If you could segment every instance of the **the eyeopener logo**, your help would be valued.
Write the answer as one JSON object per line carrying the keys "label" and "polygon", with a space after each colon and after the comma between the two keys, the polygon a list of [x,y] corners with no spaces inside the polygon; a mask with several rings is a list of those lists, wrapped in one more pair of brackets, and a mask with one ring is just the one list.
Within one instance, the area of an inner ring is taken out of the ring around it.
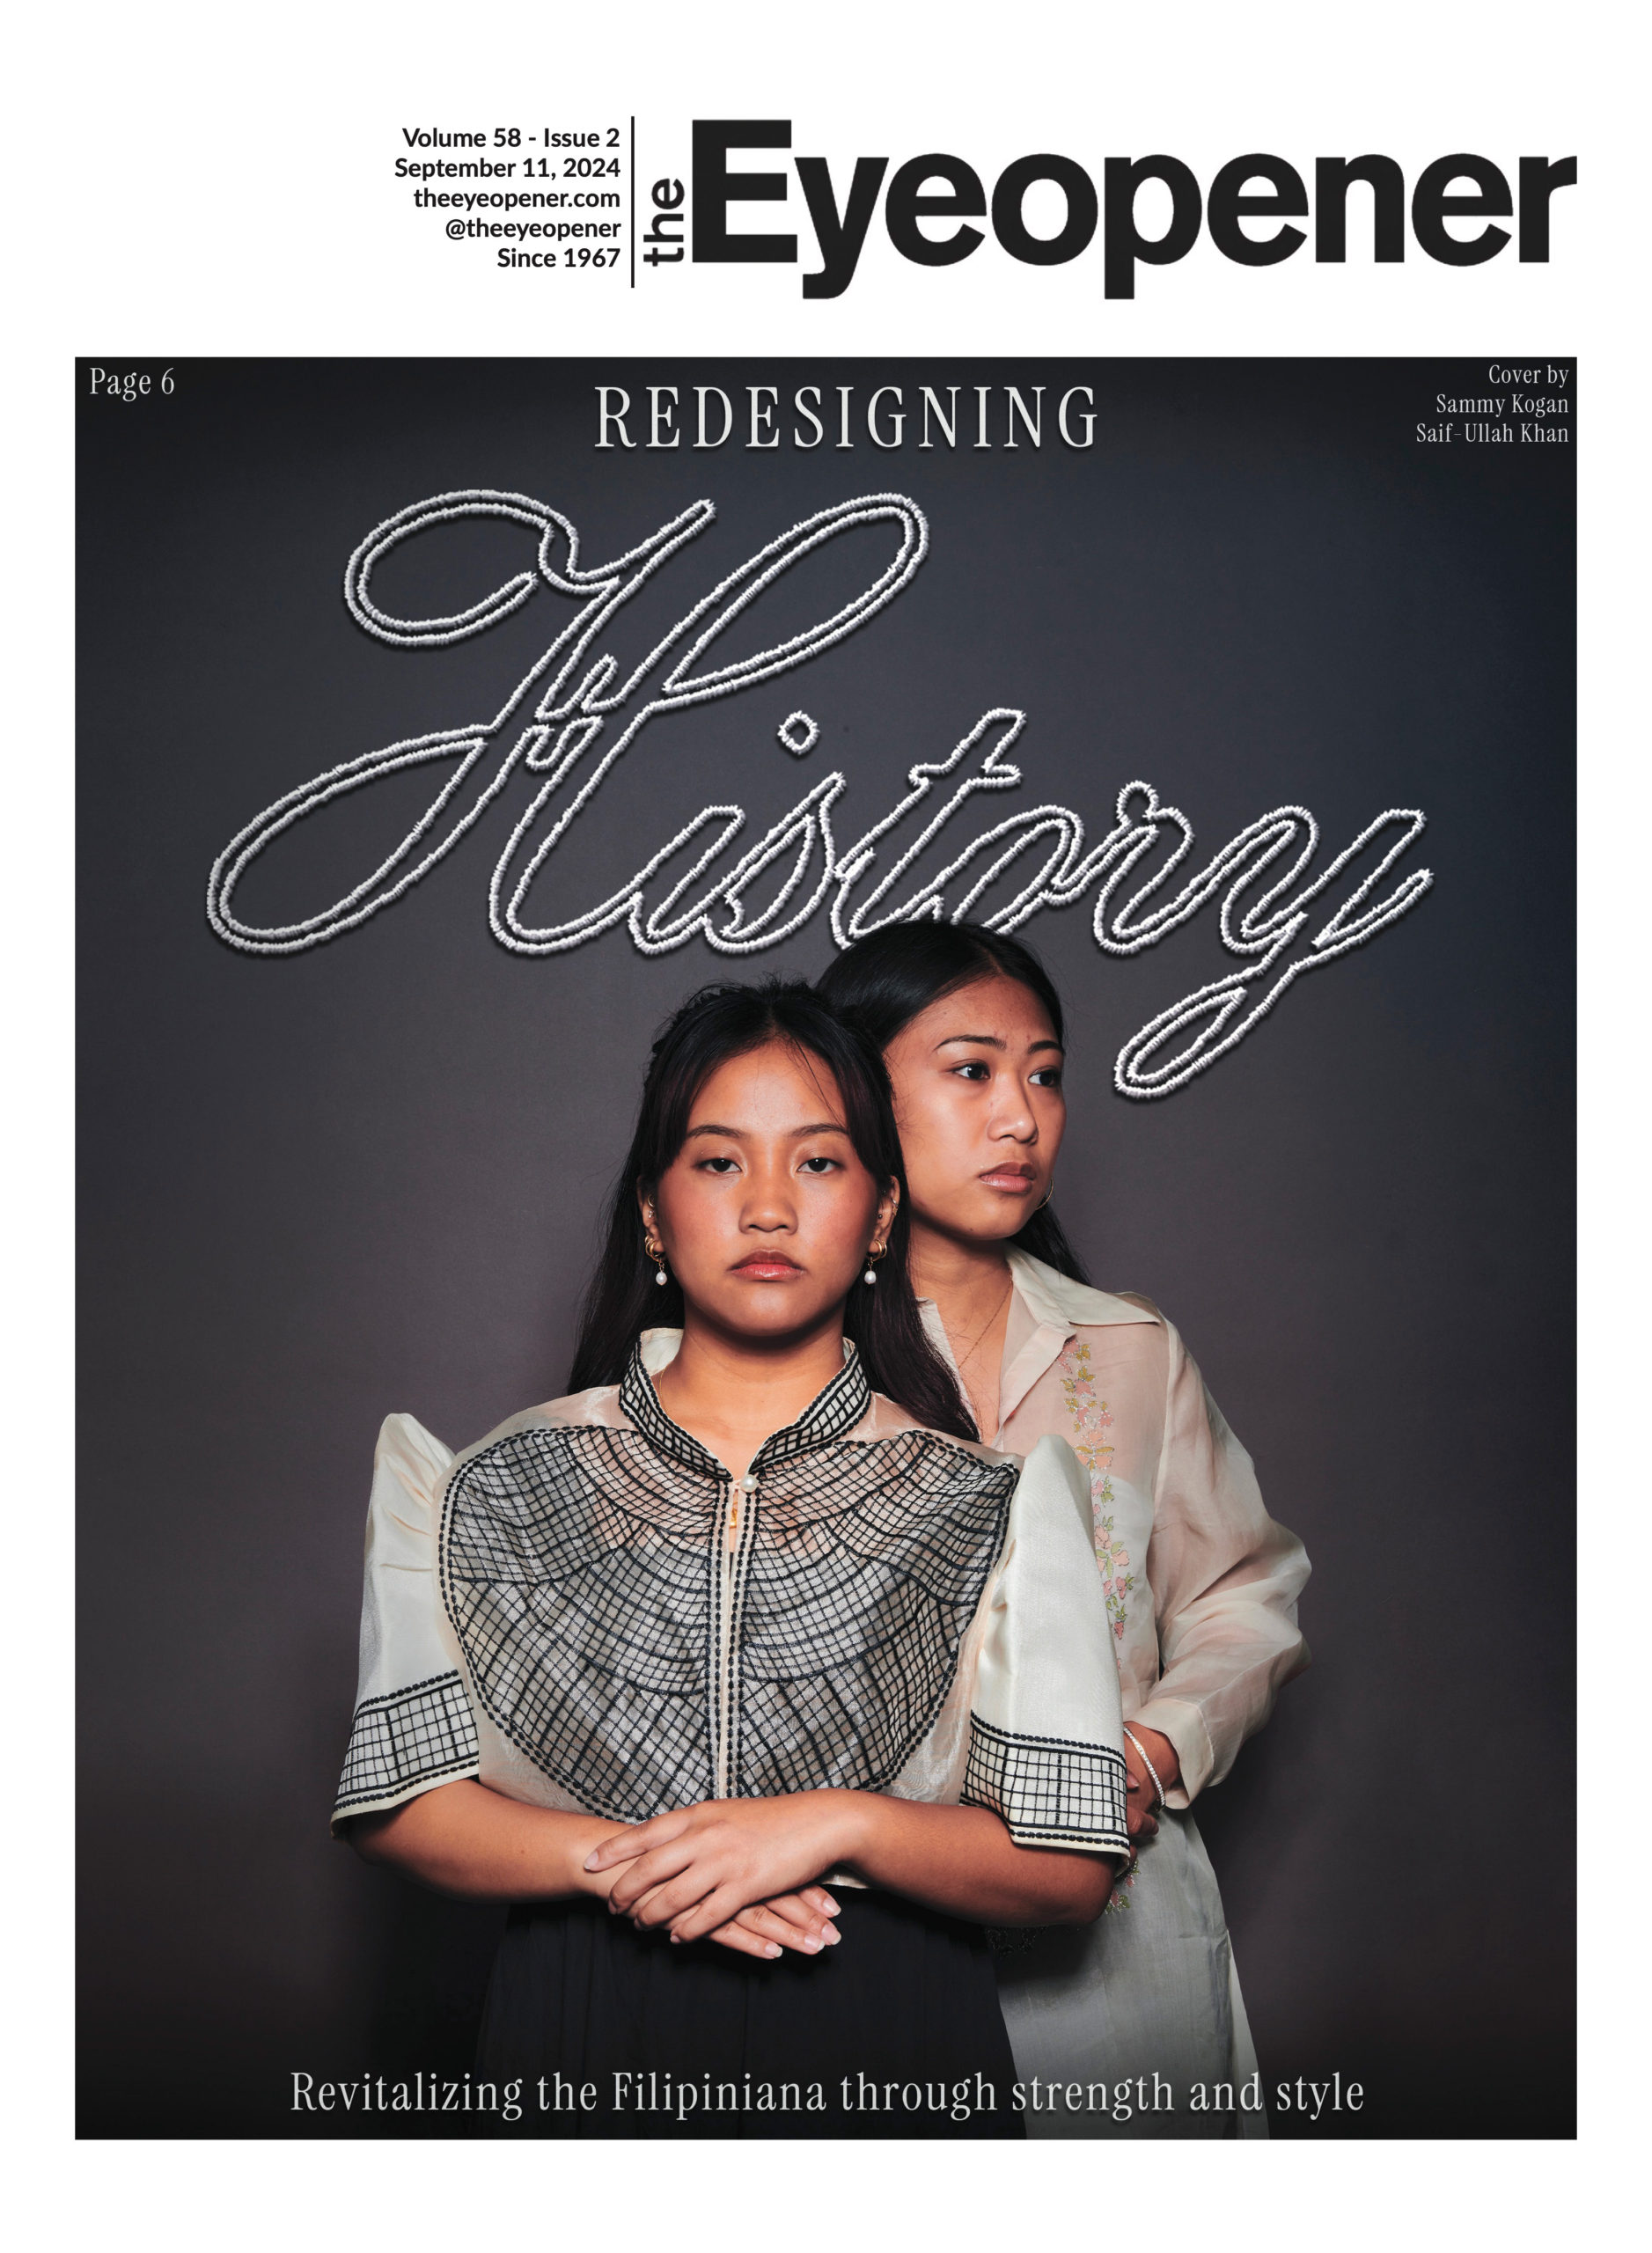
{"label": "the eyeopener logo", "polygon": [[[892,492],[848,500],[793,525],[701,597],[623,680],[618,657],[594,646],[620,608],[715,519],[714,503],[701,499],[608,564],[582,567],[576,525],[549,505],[513,492],[463,489],[414,503],[375,528],[350,556],[343,585],[348,608],[363,630],[395,648],[428,649],[466,641],[545,595],[577,606],[492,718],[400,740],[329,769],[276,800],[239,831],[213,863],[206,899],[210,928],[229,945],[256,955],[297,954],[358,927],[404,895],[456,847],[521,771],[533,785],[491,874],[488,912],[498,943],[524,956],[564,953],[623,923],[641,952],[664,955],[698,936],[719,954],[754,954],[797,933],[824,904],[840,947],[891,921],[983,915],[995,929],[1016,930],[1042,909],[1068,907],[1094,887],[1090,929],[1105,955],[1140,954],[1217,901],[1220,940],[1239,966],[1165,1009],[1123,1044],[1114,1064],[1118,1092],[1140,1100],[1172,1093],[1239,1044],[1298,977],[1363,944],[1413,907],[1434,881],[1423,868],[1381,887],[1426,825],[1419,809],[1386,809],[1312,876],[1321,833],[1309,809],[1287,804],[1259,816],[1163,896],[1194,849],[1193,825],[1144,780],[1118,789],[1111,827],[1092,843],[1078,812],[1048,803],[1008,814],[952,852],[973,801],[1018,789],[1023,770],[1009,758],[1028,716],[1010,707],[988,709],[948,754],[909,767],[906,795],[844,849],[837,846],[833,814],[849,785],[841,771],[826,775],[731,865],[726,859],[748,818],[738,804],[708,804],[603,901],[556,921],[530,921],[530,892],[580,862],[558,850],[642,731],[681,710],[781,676],[861,629],[908,586],[929,549],[929,525],[914,501]],[[341,899],[305,920],[261,928],[237,916],[233,895],[251,864],[292,826],[333,802],[400,772],[438,763],[452,769],[400,842]],[[373,600],[373,571],[400,542],[437,526],[480,517],[518,524],[537,539],[535,561],[460,613],[422,620],[394,618]],[[813,627],[736,662],[707,662],[718,638],[796,563],[852,528],[886,525],[894,552],[859,593]],[[798,708],[778,729],[780,745],[800,760],[819,742],[819,723]],[[649,889],[668,862],[704,840],[689,871],[656,899]],[[937,872],[913,882],[916,863],[936,850],[949,855]],[[980,903],[1019,878],[1011,897],[988,913]]]}
{"label": "the eyeopener logo", "polygon": [[[824,156],[797,156],[790,162],[812,231],[814,266],[801,277],[804,299],[837,298],[852,283],[881,202],[884,234],[901,259],[928,268],[952,267],[975,255],[990,234],[998,250],[1023,265],[1061,267],[1088,253],[1099,232],[1102,292],[1108,300],[1135,297],[1139,268],[1178,264],[1205,233],[1223,259],[1247,268],[1271,268],[1296,255],[1311,239],[1293,221],[1311,216],[1305,173],[1281,156],[1259,150],[1232,157],[1202,185],[1189,164],[1165,153],[1104,158],[1100,180],[1070,155],[1045,151],[1005,165],[989,191],[977,166],[949,151],[929,151],[899,162],[875,154],[833,164]],[[1519,263],[1549,262],[1552,196],[1577,180],[1575,157],[1520,156],[1515,175],[1487,157],[1464,150],[1428,162],[1408,187],[1401,165],[1388,154],[1319,156],[1312,161],[1313,262],[1341,265],[1349,256],[1350,215],[1375,263],[1404,262],[1409,239],[1433,262],[1474,267],[1499,255],[1513,238],[1496,220],[1515,219]],[[652,183],[642,257],[648,268],[699,264],[797,264],[809,256],[797,232],[769,226],[746,207],[789,201],[789,172],[738,160],[738,151],[791,150],[791,120],[694,120],[689,192],[670,176]],[[1034,231],[1027,202],[1038,189],[1054,227]],[[1466,235],[1453,228],[1484,222]]]}

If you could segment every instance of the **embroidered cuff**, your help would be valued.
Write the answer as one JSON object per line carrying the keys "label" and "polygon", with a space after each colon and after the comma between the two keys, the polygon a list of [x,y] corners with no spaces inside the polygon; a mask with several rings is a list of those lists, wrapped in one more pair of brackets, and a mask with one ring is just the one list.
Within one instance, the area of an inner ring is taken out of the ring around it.
{"label": "embroidered cuff", "polygon": [[1121,1754],[1108,1746],[1002,1731],[972,1714],[970,1750],[960,1804],[986,1806],[1001,1816],[1017,1845],[1051,1845],[1127,1854],[1127,1772]]}
{"label": "embroidered cuff", "polygon": [[352,1815],[392,1806],[434,1785],[479,1772],[479,1746],[474,1714],[456,1670],[389,1694],[363,1700],[356,1710],[332,1820],[335,1835],[339,1823]]}

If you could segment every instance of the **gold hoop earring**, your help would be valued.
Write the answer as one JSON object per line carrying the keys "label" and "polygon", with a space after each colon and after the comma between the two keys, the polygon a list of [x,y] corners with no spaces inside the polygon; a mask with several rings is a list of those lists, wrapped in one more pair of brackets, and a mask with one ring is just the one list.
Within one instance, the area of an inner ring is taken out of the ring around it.
{"label": "gold hoop earring", "polygon": [[887,1243],[876,1243],[870,1247],[867,1255],[868,1264],[862,1279],[863,1285],[870,1287],[876,1286],[876,1266],[887,1255]]}
{"label": "gold hoop earring", "polygon": [[664,1244],[652,1237],[645,1235],[644,1251],[647,1258],[657,1265],[655,1281],[657,1287],[664,1287],[670,1281],[664,1261],[665,1257]]}
{"label": "gold hoop earring", "polygon": [[1035,1212],[1040,1212],[1050,1204],[1054,1193],[1054,1178],[1051,1183],[1039,1206],[1035,1208]]}

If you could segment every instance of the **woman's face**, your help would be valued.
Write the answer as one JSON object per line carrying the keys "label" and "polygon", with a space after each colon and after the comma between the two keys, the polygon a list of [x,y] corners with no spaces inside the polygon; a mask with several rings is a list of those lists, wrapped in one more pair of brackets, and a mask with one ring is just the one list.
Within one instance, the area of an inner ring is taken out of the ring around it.
{"label": "woman's face", "polygon": [[691,1314],[740,1337],[779,1339],[804,1334],[833,1317],[864,1270],[869,1247],[885,1237],[897,1202],[893,1185],[879,1185],[852,1147],[834,1075],[819,1058],[776,1041],[723,1063],[708,1077],[693,1103],[685,1144],[641,1206],[645,1224],[661,1243]]}
{"label": "woman's face", "polygon": [[913,1221],[950,1236],[978,1242],[1002,1240],[1017,1232],[1049,1192],[1066,1123],[1061,1050],[1043,1005],[1026,987],[1001,974],[984,977],[939,999],[907,1024],[885,1051],[893,1088]]}

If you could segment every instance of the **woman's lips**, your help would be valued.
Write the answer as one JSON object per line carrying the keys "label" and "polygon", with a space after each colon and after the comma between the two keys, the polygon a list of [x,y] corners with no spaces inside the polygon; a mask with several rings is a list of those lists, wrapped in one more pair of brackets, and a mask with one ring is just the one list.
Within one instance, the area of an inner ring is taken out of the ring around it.
{"label": "woman's lips", "polygon": [[980,1174],[978,1178],[988,1188],[1017,1193],[1024,1193],[1034,1185],[1036,1176],[1032,1170],[1017,1167],[1000,1167]]}
{"label": "woman's lips", "polygon": [[732,1272],[753,1280],[782,1281],[803,1273],[797,1264],[781,1255],[772,1254],[756,1254],[737,1264]]}

